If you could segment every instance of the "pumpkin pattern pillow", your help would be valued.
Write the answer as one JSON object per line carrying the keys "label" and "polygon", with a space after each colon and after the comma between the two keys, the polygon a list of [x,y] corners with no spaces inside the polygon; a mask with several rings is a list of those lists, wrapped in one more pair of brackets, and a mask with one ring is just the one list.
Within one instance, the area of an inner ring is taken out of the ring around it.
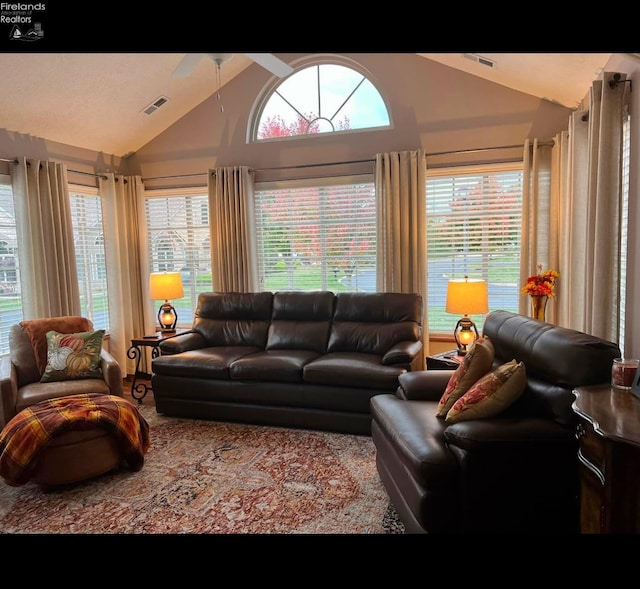
{"label": "pumpkin pattern pillow", "polygon": [[100,356],[104,337],[105,330],[91,331],[71,334],[67,334],[51,331],[46,333],[47,345],[47,364],[40,382],[49,382],[89,378],[103,378]]}

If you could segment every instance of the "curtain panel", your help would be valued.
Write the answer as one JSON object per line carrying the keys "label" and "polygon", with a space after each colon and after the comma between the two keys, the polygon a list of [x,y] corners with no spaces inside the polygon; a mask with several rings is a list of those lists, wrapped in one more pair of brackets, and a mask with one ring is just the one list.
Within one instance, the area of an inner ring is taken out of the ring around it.
{"label": "curtain panel", "polygon": [[[559,251],[560,229],[559,224],[560,188],[556,181],[559,177],[554,164],[554,142],[541,142],[535,138],[532,142],[527,138],[524,147],[522,214],[522,232],[519,287],[525,284],[527,277],[539,273],[538,265],[544,270],[550,268],[558,270],[559,264]],[[531,316],[531,300],[527,295],[520,295],[518,313]],[[546,320],[551,323],[557,323],[558,315],[557,305],[552,302],[547,306]],[[556,295],[560,292],[560,284],[556,283]]]}
{"label": "curtain panel", "polygon": [[80,314],[81,309],[70,203],[68,193],[67,166],[63,164],[17,157],[16,171],[12,175],[12,188],[14,196],[21,282],[23,317],[28,319]]}
{"label": "curtain panel", "polygon": [[[98,178],[101,197],[104,232],[108,290],[110,294],[109,301],[109,350],[122,368],[123,376],[135,373],[135,361],[127,357],[127,351],[130,346],[132,338],[156,331],[152,304],[149,297],[148,283],[142,281],[149,273],[149,269],[143,266],[141,260],[147,258],[148,247],[146,241],[146,219],[144,213],[144,188],[140,176],[124,176],[108,173]],[[146,368],[149,373],[150,358],[144,358],[145,363],[141,369]]]}
{"label": "curtain panel", "polygon": [[258,282],[254,203],[254,184],[253,175],[247,166],[223,167],[209,170],[208,179],[209,215],[212,273],[213,290],[220,292],[254,292],[257,288]]}
{"label": "curtain panel", "polygon": [[[556,292],[557,298],[548,318],[553,322],[615,342],[619,339],[620,308],[621,228],[623,193],[622,163],[624,114],[629,102],[629,84],[609,82],[615,78],[613,73],[605,72],[592,85],[588,98],[587,110],[572,113],[568,125],[568,130],[557,135],[551,152],[527,141],[524,153],[526,179],[523,194],[522,257],[520,271],[521,285],[535,269],[536,263],[560,271]],[[530,314],[526,301],[520,301],[520,313]],[[624,81],[626,76],[620,75],[619,80]]]}
{"label": "curtain panel", "polygon": [[424,350],[423,359],[428,353],[427,290],[426,217],[426,153],[422,150],[384,153],[375,154],[375,185],[378,216],[377,285],[377,292],[392,292],[419,293],[423,296],[424,308],[422,321]]}

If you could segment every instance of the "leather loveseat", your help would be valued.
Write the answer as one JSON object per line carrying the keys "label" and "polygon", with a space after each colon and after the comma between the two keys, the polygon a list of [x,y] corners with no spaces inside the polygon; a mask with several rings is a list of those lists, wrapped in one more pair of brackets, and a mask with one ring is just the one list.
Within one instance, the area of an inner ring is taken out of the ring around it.
{"label": "leather loveseat", "polygon": [[157,412],[167,415],[318,429],[371,435],[370,397],[377,394],[396,392],[399,376],[422,366],[422,297],[418,294],[392,293],[335,293],[327,291],[302,292],[200,293],[191,332],[165,340],[160,345],[161,354],[152,361],[152,385]]}
{"label": "leather loveseat", "polygon": [[525,391],[508,407],[493,417],[448,423],[436,414],[438,404],[454,370],[430,370],[401,375],[396,394],[377,395],[371,399],[372,431],[379,474],[394,506],[408,533],[576,533],[579,528],[579,482],[575,417],[572,408],[574,387],[610,382],[612,360],[621,354],[618,345],[574,330],[559,327],[505,311],[494,311],[486,317],[482,334],[494,345],[495,357],[491,370],[514,359],[524,364],[526,371]]}

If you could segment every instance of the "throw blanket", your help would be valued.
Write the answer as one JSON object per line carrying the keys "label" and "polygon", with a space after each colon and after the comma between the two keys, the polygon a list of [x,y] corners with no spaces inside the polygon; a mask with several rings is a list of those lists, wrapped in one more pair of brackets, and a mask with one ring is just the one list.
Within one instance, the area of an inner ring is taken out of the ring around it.
{"label": "throw blanket", "polygon": [[40,454],[47,446],[52,437],[63,432],[101,427],[111,432],[117,440],[123,458],[134,472],[143,468],[144,456],[150,445],[149,426],[134,404],[123,398],[112,395],[92,393],[65,396],[43,401],[23,410],[8,422],[0,434],[0,474],[8,485],[17,486],[25,484],[36,466]]}
{"label": "throw blanket", "polygon": [[90,331],[92,328],[92,324],[89,319],[78,316],[62,316],[60,317],[26,320],[21,321],[20,324],[28,335],[33,347],[37,367],[41,376],[43,374],[47,364],[47,346],[46,333],[49,331],[56,331],[60,333],[74,333]]}

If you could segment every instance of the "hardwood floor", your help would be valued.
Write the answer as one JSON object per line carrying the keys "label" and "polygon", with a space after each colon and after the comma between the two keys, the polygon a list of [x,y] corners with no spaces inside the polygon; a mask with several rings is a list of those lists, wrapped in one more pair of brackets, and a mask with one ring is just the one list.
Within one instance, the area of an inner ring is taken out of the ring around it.
{"label": "hardwood floor", "polygon": [[[137,399],[133,398],[131,394],[131,390],[133,378],[132,376],[128,376],[123,379],[123,389],[124,397],[132,401],[137,405],[141,403]],[[145,406],[154,406],[153,392],[150,388],[143,399],[141,404]],[[150,380],[146,379],[139,379],[136,381],[136,385],[143,383],[148,387],[152,386]]]}

